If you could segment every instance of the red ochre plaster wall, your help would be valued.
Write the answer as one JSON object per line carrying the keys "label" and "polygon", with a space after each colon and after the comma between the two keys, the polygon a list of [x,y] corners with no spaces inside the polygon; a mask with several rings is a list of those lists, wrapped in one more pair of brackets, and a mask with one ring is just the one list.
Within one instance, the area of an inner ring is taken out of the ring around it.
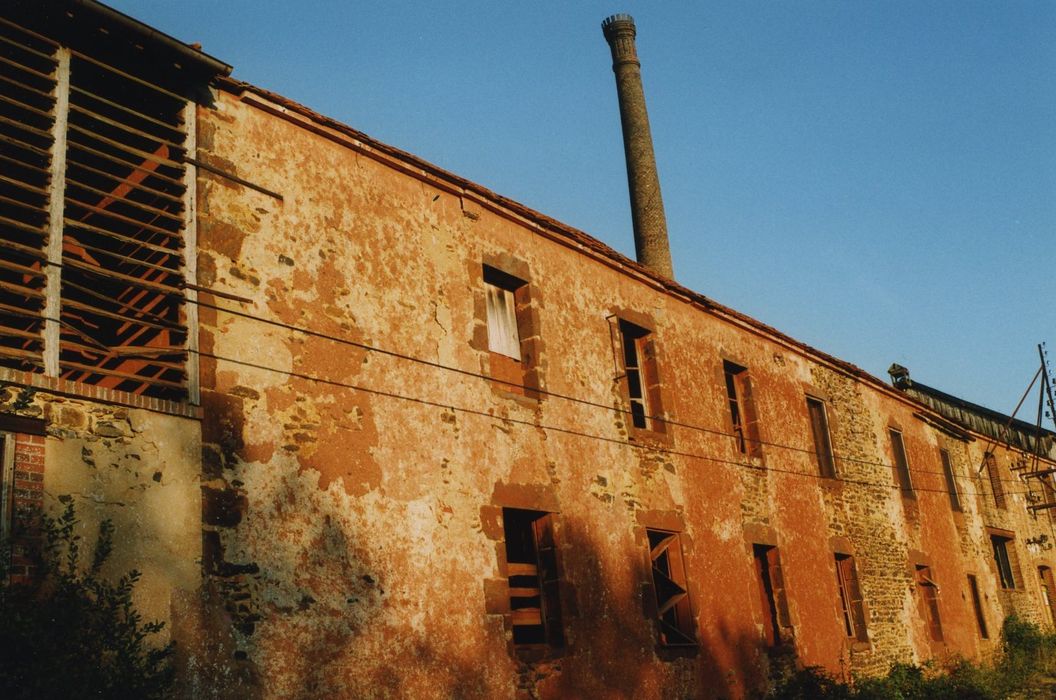
{"label": "red ochre plaster wall", "polygon": [[[212,108],[199,109],[198,159],[279,195],[282,199],[200,170],[198,284],[236,297],[202,294],[203,566],[211,603],[225,621],[216,634],[215,659],[234,694],[252,692],[263,697],[744,697],[780,664],[818,664],[839,675],[882,672],[893,662],[992,652],[1003,616],[1012,611],[1043,621],[1035,568],[1052,554],[1025,541],[1052,530],[1048,519],[1028,517],[1022,494],[998,512],[976,473],[986,440],[954,438],[919,419],[923,408],[882,383],[731,312],[662,289],[633,265],[524,216],[522,212],[355,135],[331,128],[264,94],[227,85]],[[531,660],[512,646],[501,515],[503,506],[555,512],[565,648]],[[531,392],[508,391],[473,374],[492,375],[483,306],[482,264],[500,265],[532,286],[524,304],[533,334]],[[680,529],[699,646],[682,654],[657,648],[645,528]],[[662,434],[628,426],[613,327],[619,317],[651,330],[663,409],[673,421]],[[767,652],[751,544],[779,547],[794,638],[783,655]],[[749,368],[763,446],[761,457],[742,456],[730,436],[722,360]],[[853,553],[866,602],[868,642],[846,640],[840,620],[834,552]],[[826,401],[839,479],[818,478],[805,399],[808,393]],[[912,567],[924,558],[939,585],[944,644],[933,644],[919,615]],[[998,591],[986,526],[1014,530],[1023,588]],[[918,494],[906,500],[895,486],[887,429],[901,428]],[[950,450],[965,511],[951,512],[939,461],[939,447]],[[977,574],[992,639],[979,639],[965,574]],[[427,361],[422,363],[362,348],[362,344]]]}

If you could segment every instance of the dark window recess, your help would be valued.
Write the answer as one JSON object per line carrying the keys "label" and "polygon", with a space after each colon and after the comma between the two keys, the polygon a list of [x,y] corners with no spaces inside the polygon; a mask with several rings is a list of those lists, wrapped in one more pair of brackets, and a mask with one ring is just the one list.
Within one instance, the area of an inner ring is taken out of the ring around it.
{"label": "dark window recess", "polygon": [[1000,585],[1004,589],[1015,589],[1016,587],[1012,561],[1008,549],[1009,545],[1014,541],[1011,538],[998,535],[991,535],[991,540],[994,559]]}
{"label": "dark window recess", "polygon": [[769,646],[774,647],[790,640],[792,636],[792,628],[785,589],[783,573],[778,549],[774,546],[753,544],[753,557],[764,627],[765,642]]}
{"label": "dark window recess", "polygon": [[658,384],[654,343],[650,332],[626,321],[620,319],[619,328],[622,360],[632,425],[636,428],[663,431],[664,424],[652,417],[659,413]]}
{"label": "dark window recess", "polygon": [[911,498],[915,497],[902,433],[894,429],[889,429],[889,434],[894,462],[895,479],[901,490],[903,497]]}
{"label": "dark window recess", "polygon": [[1006,505],[1005,495],[1000,472],[995,455],[991,452],[987,452],[984,456],[984,461],[991,487],[995,506],[1000,509],[1005,509]]}
{"label": "dark window recess", "polygon": [[747,368],[725,360],[723,366],[725,383],[732,430],[738,451],[753,457],[760,457],[762,452],[759,431],[758,417],[754,399],[752,383]]}
{"label": "dark window recess", "polygon": [[868,641],[863,598],[858,579],[854,558],[850,555],[840,554],[835,554],[835,561],[840,603],[840,611],[846,637],[864,642]]}
{"label": "dark window recess", "polygon": [[43,347],[46,251],[49,221],[48,208],[56,97],[57,45],[0,21],[0,366],[35,372],[44,371]]}
{"label": "dark window recess", "polygon": [[503,517],[513,636],[514,644],[522,646],[537,645],[560,647],[564,645],[559,590],[559,577],[553,529],[553,514],[521,509],[503,508]]}
{"label": "dark window recess", "polygon": [[976,576],[968,573],[967,578],[974,611],[980,636],[983,639],[989,639],[989,635]]}
{"label": "dark window recess", "polygon": [[814,452],[820,475],[826,478],[836,478],[836,473],[829,428],[825,405],[821,400],[808,396],[806,400],[810,419],[814,448]]}
{"label": "dark window recess", "polygon": [[679,533],[648,529],[647,533],[650,549],[651,573],[657,608],[657,621],[660,644],[664,646],[692,646],[696,644],[694,625],[687,583],[685,566]]}
{"label": "dark window recess", "polygon": [[918,604],[921,616],[928,626],[930,639],[939,643],[944,640],[938,603],[939,588],[932,578],[930,567],[923,565],[915,565],[915,574],[918,597]]}
{"label": "dark window recess", "polygon": [[959,494],[949,452],[944,449],[940,449],[940,458],[945,479],[946,487],[949,497],[952,510],[958,512],[962,511]]}

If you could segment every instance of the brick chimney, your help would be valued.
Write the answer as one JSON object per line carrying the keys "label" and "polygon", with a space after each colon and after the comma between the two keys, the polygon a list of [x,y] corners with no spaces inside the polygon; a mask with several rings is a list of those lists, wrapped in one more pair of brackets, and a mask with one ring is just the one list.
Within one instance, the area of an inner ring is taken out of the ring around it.
{"label": "brick chimney", "polygon": [[640,66],[635,45],[636,28],[631,16],[624,14],[616,14],[605,19],[601,26],[612,53],[623,133],[637,262],[666,277],[673,278],[673,272],[664,211],[641,78]]}

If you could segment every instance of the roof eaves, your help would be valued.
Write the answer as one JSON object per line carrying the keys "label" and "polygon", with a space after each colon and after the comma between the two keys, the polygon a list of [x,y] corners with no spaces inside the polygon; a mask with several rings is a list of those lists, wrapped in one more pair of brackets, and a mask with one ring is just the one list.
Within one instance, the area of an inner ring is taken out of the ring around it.
{"label": "roof eaves", "polygon": [[418,169],[507,209],[527,220],[615,263],[620,268],[657,288],[713,313],[723,316],[785,345],[800,351],[844,373],[869,383],[876,389],[919,408],[934,412],[931,408],[855,365],[795,339],[767,324],[715,301],[651,270],[622,254],[581,230],[572,227],[433,164],[415,155],[382,142],[341,122],[321,114],[293,100],[255,85],[226,76],[219,76],[214,82],[219,88],[237,95],[246,92],[257,95],[305,118],[346,135],[370,148],[407,163]]}

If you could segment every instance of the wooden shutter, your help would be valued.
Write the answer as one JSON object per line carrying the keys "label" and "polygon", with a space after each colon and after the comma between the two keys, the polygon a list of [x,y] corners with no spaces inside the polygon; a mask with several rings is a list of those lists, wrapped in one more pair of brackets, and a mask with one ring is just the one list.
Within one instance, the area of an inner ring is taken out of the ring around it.
{"label": "wooden shutter", "polygon": [[949,453],[946,449],[940,450],[940,458],[945,478],[947,490],[948,490],[951,507],[954,511],[961,511],[962,509],[958,491]]}
{"label": "wooden shutter", "polygon": [[788,629],[792,627],[780,557],[777,547],[771,547],[766,551],[773,591],[774,601],[777,611],[778,623],[781,628]]}
{"label": "wooden shutter", "polygon": [[912,496],[913,490],[903,436],[901,432],[890,428],[889,433],[894,460],[895,478],[902,491],[903,496]]}
{"label": "wooden shutter", "polygon": [[692,614],[686,581],[685,565],[682,555],[680,538],[678,533],[655,530],[647,530],[650,549],[651,573],[656,602],[656,613],[660,642],[665,646],[691,646],[696,644]]}
{"label": "wooden shutter", "polygon": [[1041,580],[1041,588],[1043,597],[1049,618],[1051,624],[1056,624],[1056,592],[1054,585],[1052,572],[1050,568],[1042,565],[1039,569],[1039,576]]}
{"label": "wooden shutter", "polygon": [[562,646],[564,641],[561,619],[560,590],[556,548],[553,527],[553,514],[548,513],[535,520],[532,524],[535,539],[538,567],[538,576],[540,584],[541,615],[548,644],[557,647]]}
{"label": "wooden shutter", "polygon": [[938,602],[938,586],[930,577],[930,567],[919,565],[915,568],[919,595],[918,602],[922,617],[928,626],[931,639],[940,643],[944,639]]}
{"label": "wooden shutter", "polygon": [[978,587],[976,576],[968,574],[967,577],[974,610],[980,635],[982,639],[988,639],[989,635]]}
{"label": "wooden shutter", "polygon": [[864,609],[864,597],[861,591],[854,558],[849,556],[844,559],[843,563],[849,596],[850,610],[854,624],[855,637],[861,641],[867,641],[868,637]]}
{"label": "wooden shutter", "polygon": [[991,484],[995,506],[1000,509],[1006,508],[1005,496],[1003,486],[1001,481],[1000,472],[996,459],[993,453],[987,453],[984,458],[986,464],[988,476]]}
{"label": "wooden shutter", "polygon": [[840,605],[840,614],[844,627],[845,635],[850,638],[856,635],[855,623],[851,609],[851,597],[847,571],[846,570],[846,563],[849,557],[837,554],[835,559],[839,599]]}
{"label": "wooden shutter", "polygon": [[761,545],[753,545],[753,559],[755,570],[766,643],[772,646],[778,645],[780,638],[778,615],[774,597],[774,593],[768,558],[768,547]]}
{"label": "wooden shutter", "polygon": [[746,443],[747,453],[753,457],[760,457],[762,453],[762,447],[760,437],[758,412],[755,404],[753,382],[746,369],[736,376],[739,380],[741,395],[740,405]]}
{"label": "wooden shutter", "polygon": [[820,400],[808,397],[807,402],[817,462],[821,476],[829,478],[835,477],[835,471],[826,414],[824,405]]}

